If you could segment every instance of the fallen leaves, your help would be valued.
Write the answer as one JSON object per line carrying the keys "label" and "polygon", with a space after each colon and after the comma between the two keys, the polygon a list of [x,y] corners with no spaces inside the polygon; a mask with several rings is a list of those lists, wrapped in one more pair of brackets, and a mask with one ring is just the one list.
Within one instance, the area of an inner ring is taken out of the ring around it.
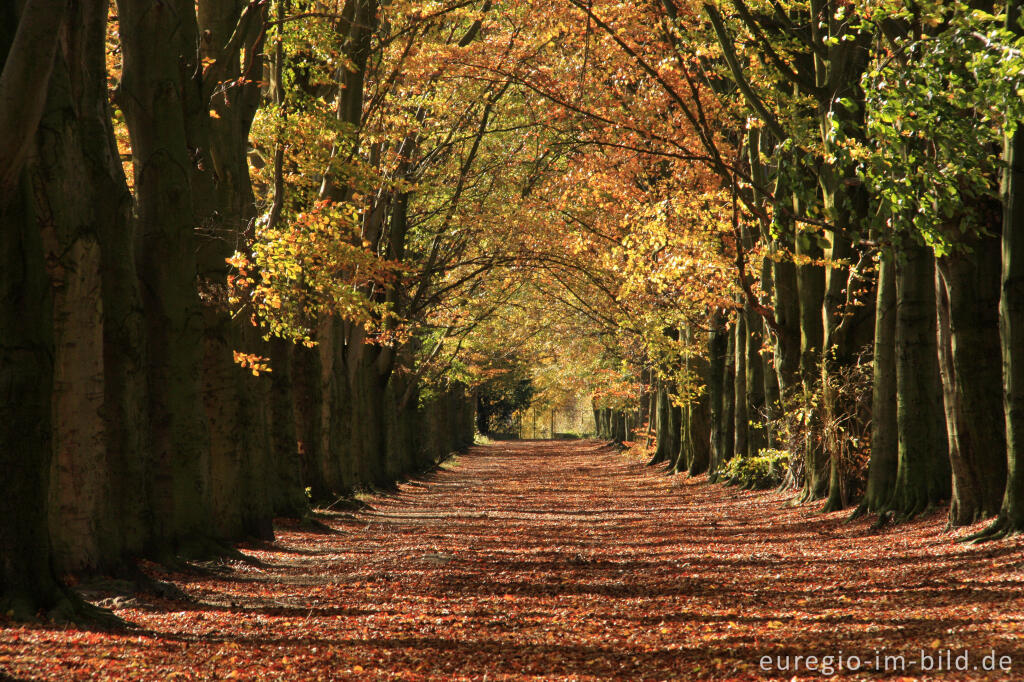
{"label": "fallen leaves", "polygon": [[[587,443],[500,443],[462,456],[458,466],[403,485],[397,495],[374,497],[360,514],[328,516],[335,534],[307,533],[294,527],[281,530],[276,543],[243,547],[247,559],[192,572],[168,572],[149,562],[143,568],[157,579],[174,582],[188,598],[171,599],[148,594],[110,603],[140,630],[109,633],[9,624],[0,630],[0,671],[34,679],[234,679],[257,680],[402,679],[417,680],[498,679],[761,679],[761,656],[897,653],[963,648],[1012,654],[1015,666],[1024,665],[1019,641],[1024,633],[1024,558],[1019,540],[984,546],[956,545],[937,516],[875,533],[867,522],[845,523],[842,514],[818,515],[810,508],[785,508],[781,492],[743,492],[711,485],[681,485],[657,471]],[[796,679],[820,679],[819,673],[802,671]]]}

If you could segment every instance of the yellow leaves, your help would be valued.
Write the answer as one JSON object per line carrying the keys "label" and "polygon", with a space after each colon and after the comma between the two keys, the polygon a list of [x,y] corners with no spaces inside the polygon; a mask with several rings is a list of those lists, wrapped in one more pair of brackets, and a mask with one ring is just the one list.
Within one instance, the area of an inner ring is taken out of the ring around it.
{"label": "yellow leaves", "polygon": [[244,353],[237,351],[233,351],[233,361],[240,366],[250,370],[253,376],[258,376],[264,372],[268,373],[272,371],[269,358],[264,357],[257,354]]}

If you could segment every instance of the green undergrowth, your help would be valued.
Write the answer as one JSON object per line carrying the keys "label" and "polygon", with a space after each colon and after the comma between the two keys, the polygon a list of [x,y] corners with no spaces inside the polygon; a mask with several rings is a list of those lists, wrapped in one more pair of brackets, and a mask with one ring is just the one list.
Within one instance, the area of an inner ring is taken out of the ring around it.
{"label": "green undergrowth", "polygon": [[737,485],[746,489],[766,489],[780,486],[790,465],[791,453],[785,450],[765,448],[759,451],[758,455],[753,457],[734,457],[727,462],[720,472],[720,479],[731,485]]}

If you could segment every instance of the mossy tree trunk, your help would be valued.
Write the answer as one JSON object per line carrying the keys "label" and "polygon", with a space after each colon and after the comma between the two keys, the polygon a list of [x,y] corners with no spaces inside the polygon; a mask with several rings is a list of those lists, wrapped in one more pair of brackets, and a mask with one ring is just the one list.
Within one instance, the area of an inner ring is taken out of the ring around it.
{"label": "mossy tree trunk", "polygon": [[897,313],[895,337],[897,388],[898,462],[894,491],[887,508],[903,518],[924,512],[949,498],[950,474],[941,384],[939,377],[934,276],[934,259],[929,249],[908,239],[895,262]]}
{"label": "mossy tree trunk", "polygon": [[951,465],[953,475],[950,520],[951,525],[968,525],[983,518],[997,514],[1006,482],[1006,454],[1005,425],[1001,402],[1002,372],[999,343],[999,296],[1000,240],[998,236],[984,238],[970,245],[970,252],[956,252],[937,261],[937,300],[939,304],[939,352]]}
{"label": "mossy tree trunk", "polygon": [[[1024,128],[1018,126],[1012,135],[1007,135],[1004,144],[1004,170],[1001,189],[1003,215],[1000,314],[1000,332],[1007,456],[1007,482],[998,516],[995,522],[980,535],[978,539],[994,538],[1024,530],[1024,360],[1019,349],[1024,348]],[[1021,0],[1011,0],[1007,5],[1007,27],[1019,35],[1022,31],[1018,23],[1021,13]]]}
{"label": "mossy tree trunk", "polygon": [[895,343],[896,325],[896,290],[894,258],[891,247],[882,248],[879,257],[876,299],[875,334],[873,357],[871,450],[865,494],[855,514],[884,512],[894,490],[898,463],[898,437],[896,408],[897,392]]}

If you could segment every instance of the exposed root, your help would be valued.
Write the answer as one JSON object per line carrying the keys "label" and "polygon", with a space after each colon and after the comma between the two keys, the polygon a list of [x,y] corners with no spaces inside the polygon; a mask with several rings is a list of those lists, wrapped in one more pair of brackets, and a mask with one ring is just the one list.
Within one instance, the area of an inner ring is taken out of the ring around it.
{"label": "exposed root", "polygon": [[987,527],[960,540],[960,542],[971,544],[978,544],[986,542],[1002,540],[1013,536],[1021,532],[1021,528],[1009,521],[1004,515],[1000,514],[993,523]]}
{"label": "exposed root", "polygon": [[873,531],[881,530],[882,528],[895,522],[895,513],[892,511],[881,511],[875,521],[870,528]]}
{"label": "exposed root", "polygon": [[123,630],[128,624],[107,609],[92,605],[68,587],[63,585],[54,585],[43,597],[20,593],[0,596],[0,607],[4,616],[16,621],[31,622],[41,620],[62,624],[73,624],[82,628],[104,630]]}
{"label": "exposed root", "polygon": [[830,496],[821,509],[821,513],[829,513],[842,510],[845,506],[842,501],[836,496]]}

